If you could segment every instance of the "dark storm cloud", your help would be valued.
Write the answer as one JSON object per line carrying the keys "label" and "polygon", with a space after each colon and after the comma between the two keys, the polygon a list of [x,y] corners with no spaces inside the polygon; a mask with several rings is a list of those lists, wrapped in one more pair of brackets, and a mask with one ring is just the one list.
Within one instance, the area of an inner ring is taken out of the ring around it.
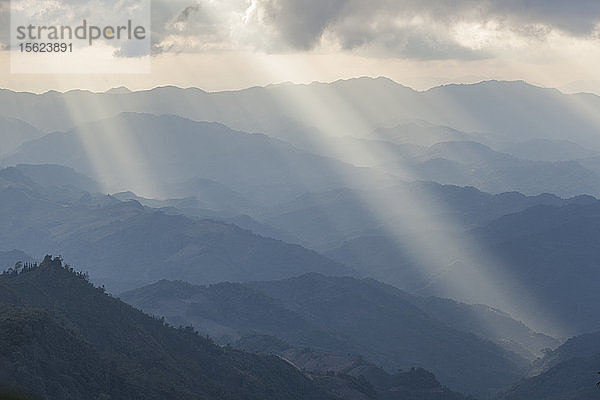
{"label": "dark storm cloud", "polygon": [[258,4],[264,13],[263,23],[275,28],[283,45],[299,50],[307,50],[316,46],[325,34],[337,41],[343,49],[367,48],[370,54],[380,56],[398,56],[422,59],[437,59],[454,58],[469,59],[485,57],[485,54],[463,47],[451,39],[446,32],[441,32],[421,26],[399,25],[398,20],[409,21],[416,17],[425,17],[447,26],[455,20],[470,14],[477,14],[476,2],[466,0],[459,2],[442,1],[380,0],[361,1],[357,0],[259,0]]}
{"label": "dark storm cloud", "polygon": [[[257,0],[258,7],[262,9],[265,15],[263,22],[274,27],[284,45],[300,50],[310,49],[317,45],[325,33],[338,40],[343,48],[350,49],[367,46],[388,50],[393,54],[417,58],[475,58],[485,55],[459,45],[442,32],[428,31],[427,23],[448,28],[459,22],[485,22],[496,21],[508,29],[523,36],[538,37],[547,35],[552,29],[558,29],[574,36],[592,35],[600,20],[600,0],[400,0]],[[396,24],[398,20],[409,21],[422,18],[425,26]]]}
{"label": "dark storm cloud", "polygon": [[345,24],[336,27],[337,38],[342,49],[349,50],[363,48],[367,54],[381,58],[403,56],[401,57],[426,60],[445,59],[461,59],[468,60],[486,58],[490,56],[484,51],[478,51],[462,46],[451,39],[448,35],[421,27],[399,27],[392,24],[385,24],[381,22],[373,26],[360,26],[352,24]]}
{"label": "dark storm cloud", "polygon": [[510,15],[517,21],[527,24],[531,22],[545,24],[565,31],[577,36],[584,36],[589,35],[593,32],[600,20],[600,1],[596,0],[497,0],[490,3],[490,13],[501,15]]}
{"label": "dark storm cloud", "polygon": [[293,47],[306,50],[312,48],[328,26],[339,17],[343,9],[347,5],[348,0],[289,1],[275,0],[267,0],[259,3],[265,14],[264,22],[272,25],[276,27],[281,35],[283,40]]}

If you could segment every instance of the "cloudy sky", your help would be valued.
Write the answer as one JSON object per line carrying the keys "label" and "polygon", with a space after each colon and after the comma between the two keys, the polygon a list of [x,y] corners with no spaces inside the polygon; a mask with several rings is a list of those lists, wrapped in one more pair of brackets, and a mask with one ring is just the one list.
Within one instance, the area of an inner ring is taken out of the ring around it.
{"label": "cloudy sky", "polygon": [[[38,92],[51,89],[64,90],[75,88],[101,90],[123,85],[137,90],[161,85],[196,86],[209,90],[232,89],[285,81],[300,82],[327,81],[358,76],[387,76],[401,83],[420,89],[448,82],[469,82],[487,79],[523,79],[536,84],[577,90],[600,91],[600,1],[596,0],[218,0],[153,0],[152,8],[152,73],[124,75],[87,74],[27,75],[10,73],[8,44],[10,8],[8,0],[0,0],[0,63],[0,87]],[[50,4],[74,0],[38,0]]]}

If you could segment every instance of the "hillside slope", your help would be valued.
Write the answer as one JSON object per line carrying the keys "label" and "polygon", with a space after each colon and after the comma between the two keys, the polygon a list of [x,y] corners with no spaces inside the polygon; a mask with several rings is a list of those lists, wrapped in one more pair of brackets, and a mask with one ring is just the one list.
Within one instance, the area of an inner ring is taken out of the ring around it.
{"label": "hillside slope", "polygon": [[200,337],[191,329],[177,329],[167,326],[160,320],[154,319],[93,287],[82,274],[75,273],[58,259],[47,257],[41,265],[28,268],[18,274],[4,274],[0,276],[0,332],[10,341],[0,346],[1,382],[19,389],[25,389],[44,399],[95,399],[100,398],[133,399],[331,399],[335,397],[318,389],[316,385],[287,363],[275,357],[256,355],[220,348],[207,339]]}

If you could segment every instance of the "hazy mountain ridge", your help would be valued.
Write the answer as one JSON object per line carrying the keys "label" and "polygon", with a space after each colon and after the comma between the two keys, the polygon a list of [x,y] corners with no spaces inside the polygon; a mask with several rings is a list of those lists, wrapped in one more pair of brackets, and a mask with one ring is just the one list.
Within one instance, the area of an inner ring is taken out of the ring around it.
{"label": "hazy mountain ridge", "polygon": [[572,359],[559,364],[542,374],[525,380],[520,383],[504,394],[503,398],[509,400],[555,400],[567,398],[573,400],[584,400],[596,398],[598,389],[596,385],[597,379],[597,375],[596,371],[600,362],[600,355],[590,357],[579,359]]}
{"label": "hazy mountain ridge", "polygon": [[[200,200],[195,196],[185,198],[161,200],[151,199],[141,197],[131,192],[125,192],[112,194],[111,196],[123,201],[135,200],[144,205],[164,212],[168,214],[179,215],[184,215],[192,218],[205,219],[210,219],[232,224],[262,236],[269,238],[282,240],[291,243],[299,243],[298,239],[289,233],[272,227],[253,218],[244,214],[238,214],[234,209],[241,209],[245,210],[254,209],[258,215],[261,207],[254,205],[250,208],[245,206],[228,208],[228,204],[238,203],[236,197],[229,200],[217,201],[217,198],[221,200],[221,190],[218,188],[216,193],[210,189],[216,186],[208,182],[209,190],[202,190],[202,199],[206,199],[206,196],[215,201],[204,202]],[[246,199],[239,199],[245,204],[251,204]]]}
{"label": "hazy mountain ridge", "polygon": [[408,144],[395,144],[388,141],[364,139],[343,139],[332,142],[335,149],[333,153],[320,152],[327,155],[336,156],[346,162],[377,169],[409,181],[431,181],[462,186],[475,186],[481,190],[493,193],[516,191],[530,195],[536,195],[540,193],[552,193],[566,197],[581,194],[600,194],[600,177],[595,166],[588,168],[590,161],[582,156],[589,157],[595,152],[581,153],[582,157],[561,159],[564,157],[548,155],[548,160],[531,160],[518,158],[511,154],[500,152],[476,141],[461,141],[439,142],[427,147]]}
{"label": "hazy mountain ridge", "polygon": [[501,150],[522,159],[537,161],[559,161],[578,160],[595,156],[597,152],[581,146],[575,143],[565,140],[530,139],[530,140],[510,145]]}
{"label": "hazy mountain ridge", "polygon": [[[84,195],[84,191],[49,193],[16,169],[6,169],[0,175],[0,180],[7,187],[0,194],[4,206],[0,213],[7,229],[3,237],[4,247],[22,249],[31,254],[40,254],[52,250],[88,267],[92,276],[116,291],[138,286],[160,279],[184,279],[197,283],[285,278],[312,271],[333,275],[353,273],[351,269],[297,246],[261,238],[246,231],[214,221],[188,219],[181,215],[170,215],[143,207],[137,202],[121,202],[113,197]],[[337,220],[349,225],[345,235],[357,235],[359,239],[348,244],[344,250],[326,254],[360,273],[422,294],[456,298],[466,302],[487,303],[484,297],[464,298],[462,293],[448,292],[446,283],[461,279],[473,267],[447,269],[445,265],[437,266],[444,274],[427,277],[414,254],[405,251],[398,241],[377,233],[382,220],[364,213],[365,205],[352,189],[324,195],[325,200],[312,201],[310,195],[292,207],[270,210],[276,214],[286,215],[287,221],[277,222],[279,217],[261,219],[271,226],[299,238],[325,238],[343,241],[346,236],[339,236],[340,224],[326,225]],[[487,234],[473,230],[474,243],[484,243],[505,265],[514,267],[509,272],[524,280],[516,286],[551,305],[559,300],[551,294],[571,282],[583,282],[576,300],[566,296],[560,305],[546,309],[549,317],[553,315],[569,330],[556,334],[577,334],[594,328],[592,307],[575,307],[578,301],[587,302],[596,298],[589,281],[558,267],[559,262],[575,266],[589,276],[594,276],[593,261],[583,250],[573,255],[569,247],[553,244],[551,251],[556,257],[547,258],[539,252],[515,253],[514,249],[523,248],[529,239],[503,243],[502,234],[513,238],[525,232],[518,223]],[[430,210],[449,209],[450,215],[464,221],[465,226],[456,225],[450,234],[464,233],[470,226],[484,225],[494,218],[538,204],[583,206],[597,202],[593,197],[581,197],[565,200],[552,196],[527,197],[517,194],[489,195],[473,189],[431,184],[412,184],[392,194],[402,200],[402,190],[408,190],[411,196],[419,192],[432,201]],[[562,219],[572,224],[585,218],[584,226],[592,222],[588,217],[575,213]],[[120,272],[124,257],[128,258],[125,279],[116,280],[109,275]],[[545,217],[541,214],[520,222],[528,228],[537,226],[536,219]],[[545,284],[540,285],[536,275],[524,274],[536,267]],[[160,264],[164,262],[179,266],[162,272]],[[577,245],[593,245],[593,237],[588,237]],[[545,321],[537,321],[536,329],[549,329]],[[545,264],[558,266],[547,272],[539,269]],[[530,313],[534,318],[543,315],[535,307]],[[572,260],[582,260],[586,265],[574,265]],[[513,311],[503,303],[492,304]],[[454,262],[452,254],[448,254],[448,263]],[[394,221],[394,215],[387,214],[388,221]],[[299,207],[300,214],[294,215],[294,207]],[[567,241],[579,237],[577,232]],[[556,241],[561,235],[553,233]],[[339,206],[349,200],[348,206]],[[528,265],[528,269],[515,266]]]}
{"label": "hazy mountain ridge", "polygon": [[365,279],[364,282],[369,283],[375,288],[404,298],[437,320],[455,329],[474,334],[482,338],[496,343],[507,349],[533,361],[547,351],[555,348],[561,344],[560,340],[534,331],[522,322],[514,319],[510,314],[483,304],[468,304],[449,299],[431,296],[425,297],[408,294],[391,285],[385,284],[372,279]]}
{"label": "hazy mountain ridge", "polygon": [[155,114],[173,113],[196,120],[218,121],[239,130],[284,135],[286,129],[297,125],[296,121],[303,121],[310,126],[302,106],[307,106],[312,99],[329,103],[331,112],[337,115],[345,115],[352,111],[359,112],[364,125],[370,130],[393,125],[393,121],[420,120],[468,132],[485,132],[504,136],[509,140],[522,139],[525,134],[530,138],[567,139],[567,133],[578,132],[574,142],[597,142],[593,134],[597,129],[597,122],[578,112],[577,103],[582,102],[592,109],[600,105],[600,97],[589,95],[565,95],[556,90],[537,87],[521,81],[510,82],[490,81],[466,85],[447,85],[433,88],[425,92],[416,92],[386,78],[357,78],[328,84],[294,85],[287,84],[258,87],[237,91],[209,93],[195,88],[184,89],[173,87],[163,87],[141,92],[104,94],[87,92],[49,93],[37,95],[4,91],[0,94],[3,114],[27,121],[48,131],[67,130],[78,124],[113,116],[125,111],[144,112]]}
{"label": "hazy mountain ridge", "polygon": [[[302,85],[277,85],[231,92],[208,93],[197,89],[159,88],[144,92],[43,94],[34,97],[42,103],[58,97],[81,113],[70,111],[61,130],[74,129],[67,133],[53,133],[42,139],[27,144],[4,159],[5,163],[57,163],[70,166],[120,191],[130,190],[157,197],[179,197],[182,190],[175,187],[175,183],[201,178],[213,180],[256,202],[266,202],[274,197],[287,196],[287,201],[306,192],[339,186],[332,174],[346,185],[387,179],[372,172],[355,170],[351,165],[375,168],[405,180],[424,180],[464,186],[470,185],[492,193],[516,191],[532,195],[548,192],[563,196],[582,194],[600,194],[600,168],[590,160],[600,149],[597,133],[600,128],[600,120],[577,112],[574,105],[582,101],[591,108],[600,101],[593,96],[583,98],[518,82],[486,82],[470,85],[449,85],[422,92],[415,92],[389,80],[365,78],[324,84]],[[214,124],[185,122],[163,114],[179,115],[198,121],[217,121],[241,132],[263,132],[268,137],[244,136],[221,141],[214,135],[223,128]],[[518,143],[530,149],[524,154],[512,151],[526,159],[520,159],[496,151],[515,148]],[[95,104],[110,101],[106,108],[98,107],[92,112],[83,107],[89,101]],[[415,154],[408,144],[433,146]],[[296,152],[281,148],[290,143],[297,146]],[[152,145],[132,146],[143,138]],[[523,111],[525,100],[532,115],[528,117]],[[216,148],[216,154],[206,154],[204,148]],[[257,145],[265,158],[255,156],[256,149]],[[123,148],[116,153],[112,145],[117,143]],[[349,136],[357,143],[340,141]],[[179,145],[185,138],[190,146]],[[190,134],[194,129],[197,134],[193,139]],[[49,107],[60,107],[60,101]],[[318,159],[326,155],[330,160]]]}
{"label": "hazy mountain ridge", "polygon": [[13,151],[25,142],[42,137],[44,133],[23,121],[14,118],[6,117],[0,117],[0,156],[3,156]]}
{"label": "hazy mountain ridge", "polygon": [[[176,195],[182,192],[182,183],[208,179],[239,193],[247,199],[268,205],[296,197],[308,191],[315,191],[350,185],[364,186],[367,181],[371,186],[393,181],[390,177],[297,149],[288,143],[259,134],[251,134],[234,131],[220,124],[193,121],[174,116],[156,116],[144,114],[121,114],[114,118],[87,124],[71,132],[50,134],[39,140],[27,143],[4,161],[10,164],[29,162],[67,165],[110,186],[154,195],[172,192]],[[193,188],[186,184],[186,197],[194,194]],[[116,142],[125,149],[115,149]],[[131,153],[122,154],[127,148]]]}
{"label": "hazy mountain ridge", "polygon": [[[315,153],[339,159],[349,164],[381,167],[384,171],[409,180],[432,180],[447,184],[472,185],[489,192],[519,191],[527,194],[554,193],[563,196],[582,194],[600,194],[600,169],[576,160],[593,156],[600,148],[597,133],[600,129],[600,121],[589,113],[575,111],[600,106],[600,98],[593,96],[568,95],[520,82],[485,82],[469,85],[449,85],[422,92],[415,92],[390,80],[362,78],[328,84],[296,85],[275,85],[238,91],[209,93],[196,89],[165,87],[142,92],[102,93],[76,92],[35,95],[5,94],[6,103],[13,95],[27,102],[34,96],[36,105],[45,104],[59,114],[66,114],[55,130],[103,131],[103,137],[65,151],[74,138],[58,133],[26,146],[6,159],[4,163],[33,162],[61,163],[58,156],[43,152],[48,148],[56,149],[66,164],[97,179],[95,168],[86,157],[75,157],[99,146],[98,153],[109,154],[102,140],[119,143],[133,160],[131,169],[151,176],[163,186],[167,177],[194,178],[210,178],[249,197],[269,187],[256,187],[245,192],[238,187],[242,182],[211,169],[210,163],[199,170],[196,176],[184,176],[192,165],[186,147],[174,152],[167,151],[173,145],[166,140],[165,155],[157,148],[131,149],[141,132],[127,132],[131,137],[113,139],[105,132],[159,129],[123,121],[122,112],[178,115],[198,121],[217,121],[239,131],[264,133]],[[502,150],[513,148],[517,143],[534,148],[522,155],[544,152],[545,156],[532,155],[533,160],[520,160],[486,150],[483,146],[460,151],[433,149],[423,157],[409,158],[391,144],[383,144],[381,140],[399,143],[438,146],[441,141],[447,147],[456,147],[458,142],[477,142]],[[119,189],[150,193],[160,187],[138,187],[140,178],[124,177],[113,169],[114,161],[105,163],[105,172]],[[254,158],[247,148],[243,153],[222,161],[251,183],[253,178],[234,165],[241,159],[256,167],[274,158]],[[344,137],[374,140],[369,146],[359,145],[352,151],[343,151],[338,139]],[[332,169],[345,178],[353,174],[348,166],[320,162],[321,171],[331,173]],[[300,171],[313,163],[306,158],[301,169],[287,152],[276,164]],[[181,135],[182,124],[172,120],[163,130]],[[298,178],[309,183],[318,179],[318,174],[302,172]],[[4,112],[25,119],[22,110],[13,109],[13,101]],[[191,142],[197,151],[216,145],[212,142]],[[280,185],[280,180],[263,170],[257,174]],[[584,156],[575,159],[561,155],[561,148],[567,153]],[[216,126],[198,125],[198,129],[214,130]],[[154,167],[163,158],[171,162]],[[385,149],[371,148],[376,142]],[[535,149],[535,143],[549,150]],[[178,154],[182,159],[172,160],[173,154]],[[575,107],[581,102],[587,107]],[[44,122],[51,124],[52,117]]]}
{"label": "hazy mountain ridge", "polygon": [[162,280],[154,284],[120,294],[123,300],[153,315],[164,317],[170,322],[176,325],[191,325],[221,343],[234,343],[242,337],[256,333],[275,335],[281,339],[300,347],[315,347],[324,348],[343,353],[356,352],[359,348],[344,336],[325,329],[305,319],[296,312],[286,309],[281,302],[247,285],[230,283],[220,283],[205,287],[192,285],[188,283],[167,281]]}
{"label": "hazy mountain ridge", "polygon": [[[201,331],[206,331],[212,335],[220,334],[222,340],[235,342],[236,338],[252,334],[276,336],[293,346],[318,348],[341,354],[362,354],[369,360],[392,370],[420,366],[432,370],[446,384],[461,391],[482,394],[488,389],[508,384],[527,369],[525,360],[482,338],[453,329],[431,317],[410,302],[410,296],[383,290],[367,282],[346,278],[331,278],[320,275],[307,275],[289,280],[252,283],[241,285],[221,284],[208,287],[197,287],[175,282],[162,282],[122,294],[123,299],[153,314],[166,316],[168,320],[190,323]],[[458,368],[462,371],[461,377],[452,373]]]}
{"label": "hazy mountain ridge", "polygon": [[[64,193],[62,198],[55,198],[54,192],[49,194],[16,169],[0,170],[0,220],[5,228],[0,236],[4,247],[22,249],[31,254],[42,254],[51,249],[86,267],[94,279],[116,289],[126,289],[163,278],[184,279],[199,283],[240,280],[274,279],[293,276],[310,271],[318,271],[333,274],[351,273],[347,268],[314,252],[298,246],[259,236],[230,224],[208,220],[197,220],[178,215],[170,215],[146,208],[134,201],[123,202],[111,197],[87,194],[71,197],[71,193]],[[7,181],[6,186],[2,185],[3,179]]]}
{"label": "hazy mountain ridge", "polygon": [[[479,225],[466,226],[464,231],[448,231],[447,235],[460,234],[473,244],[473,255],[483,260],[491,259],[494,266],[464,263],[466,256],[457,251],[444,254],[447,264],[441,262],[439,266],[423,270],[418,257],[410,245],[382,230],[360,233],[336,249],[324,252],[327,256],[351,267],[355,270],[377,279],[420,294],[454,298],[464,302],[491,304],[515,313],[500,297],[492,300],[490,291],[478,292],[475,287],[463,292],[451,289],[453,284],[458,285],[479,269],[492,274],[505,275],[505,279],[496,278],[496,288],[512,288],[511,293],[526,293],[537,299],[538,306],[524,300],[519,303],[525,321],[536,328],[562,336],[569,336],[598,329],[594,306],[598,302],[593,282],[598,279],[597,261],[594,250],[598,247],[596,230],[598,201],[589,195],[562,200],[549,196],[538,197],[539,205],[530,204],[521,210],[516,209],[492,220],[479,219]],[[489,202],[464,203],[465,208],[477,213],[477,205],[490,205],[504,197],[507,201],[504,205],[516,206],[529,198],[506,194],[497,198],[491,197]],[[465,191],[457,188],[457,193],[464,195]],[[329,208],[335,216],[334,205]]]}
{"label": "hazy mountain ridge", "polygon": [[588,358],[593,356],[600,355],[600,332],[594,332],[573,337],[568,339],[567,341],[557,348],[547,352],[544,356],[535,363],[534,371],[542,373],[559,364],[574,359],[581,359]]}
{"label": "hazy mountain ridge", "polygon": [[97,182],[86,176],[72,169],[59,165],[43,165],[19,164],[14,167],[32,180],[32,181],[48,190],[65,191],[69,189],[78,189],[82,191],[86,191],[92,193],[98,193],[102,192],[102,186]]}
{"label": "hazy mountain ridge", "polygon": [[504,216],[486,226],[473,232],[485,244],[490,254],[502,261],[504,265],[509,266],[518,284],[528,288],[545,305],[544,309],[554,313],[571,335],[600,329],[596,316],[597,312],[594,306],[598,301],[594,283],[598,278],[598,261],[595,255],[600,245],[598,241],[598,223],[600,216],[600,201],[589,199],[582,202],[560,206],[551,206],[539,205],[511,215]]}
{"label": "hazy mountain ridge", "polygon": [[[461,187],[428,182],[418,182],[396,185],[380,189],[368,190],[353,190],[348,188],[317,193],[308,193],[290,202],[269,209],[260,219],[266,224],[291,233],[305,244],[323,251],[328,251],[358,237],[381,235],[381,227],[385,221],[400,221],[411,209],[411,202],[419,201],[431,219],[443,221],[448,219],[456,222],[452,227],[458,231],[484,225],[504,215],[511,214],[538,204],[561,205],[579,201],[584,198],[562,199],[558,196],[547,194],[528,196],[514,192],[493,195],[470,187]],[[396,204],[405,204],[406,209],[386,209],[377,214],[373,209],[368,200],[381,198],[393,199]]]}
{"label": "hazy mountain ridge", "polygon": [[460,142],[473,141],[484,143],[494,138],[487,135],[476,133],[470,133],[464,132],[445,126],[434,125],[423,121],[409,121],[391,127],[387,127],[376,129],[374,137],[380,140],[396,144],[406,144],[427,147],[443,142],[460,141]]}
{"label": "hazy mountain ridge", "polygon": [[[376,362],[394,368],[408,368],[415,362],[413,357],[420,359],[420,364],[434,372],[439,379],[450,387],[469,394],[480,395],[491,388],[500,387],[515,377],[527,363],[513,353],[507,352],[491,342],[483,341],[475,336],[454,330],[434,319],[406,300],[382,291],[373,291],[372,286],[349,278],[327,278],[313,273],[302,277],[270,282],[258,282],[253,285],[275,298],[284,301],[292,310],[296,310],[313,321],[317,321],[330,329],[340,330],[355,340],[360,341],[378,355]],[[395,304],[382,314],[381,304],[384,300]],[[483,359],[473,356],[480,351],[487,354]],[[452,355],[442,356],[445,350],[458,352]],[[440,328],[447,333],[440,337],[436,333]],[[404,324],[408,317],[415,322]],[[460,377],[452,371],[461,370]],[[500,348],[500,353],[493,354]],[[456,363],[455,367],[447,365]]]}

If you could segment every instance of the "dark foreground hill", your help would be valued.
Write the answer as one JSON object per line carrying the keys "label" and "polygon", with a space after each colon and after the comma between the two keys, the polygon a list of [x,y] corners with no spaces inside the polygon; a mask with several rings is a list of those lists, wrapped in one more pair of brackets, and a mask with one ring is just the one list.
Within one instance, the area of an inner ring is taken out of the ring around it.
{"label": "dark foreground hill", "polygon": [[0,385],[2,390],[13,390],[42,399],[253,399],[335,399],[334,395],[328,394],[290,364],[274,356],[259,355],[221,348],[208,339],[198,336],[191,328],[177,329],[167,326],[160,320],[154,319],[108,295],[88,282],[86,276],[62,265],[61,260],[47,257],[42,264],[18,273],[2,274],[0,279]]}

